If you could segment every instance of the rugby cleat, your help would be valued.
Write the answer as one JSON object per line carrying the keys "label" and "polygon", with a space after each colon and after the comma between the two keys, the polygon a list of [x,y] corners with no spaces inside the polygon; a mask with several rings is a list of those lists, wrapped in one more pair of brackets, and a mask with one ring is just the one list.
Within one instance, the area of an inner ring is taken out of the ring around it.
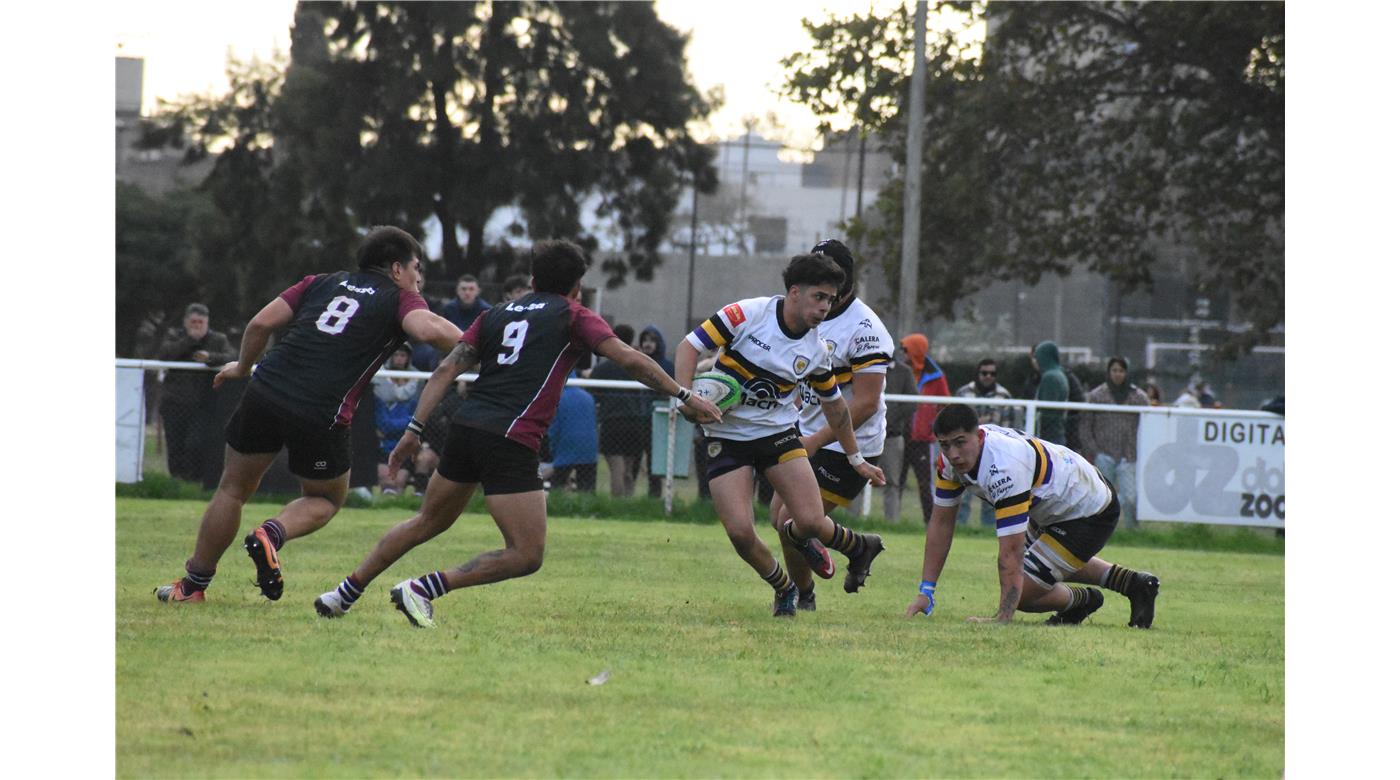
{"label": "rugby cleat", "polygon": [[829,552],[825,546],[815,538],[809,539],[802,543],[794,541],[795,535],[789,533],[794,520],[788,519],[784,525],[783,535],[784,539],[792,544],[801,554],[813,573],[824,579],[829,579],[834,575],[835,567]]}
{"label": "rugby cleat", "polygon": [[1127,588],[1125,594],[1130,602],[1130,617],[1129,626],[1147,629],[1151,627],[1155,614],[1155,600],[1158,594],[1160,583],[1157,577],[1149,572],[1137,572]]}
{"label": "rugby cleat", "polygon": [[392,603],[401,611],[413,626],[421,628],[432,628],[436,626],[433,620],[433,608],[430,600],[418,594],[413,587],[414,580],[410,579],[402,582],[392,588],[390,594]]}
{"label": "rugby cleat", "polygon": [[1085,588],[1088,597],[1086,602],[1077,607],[1064,610],[1053,615],[1045,621],[1046,625],[1078,625],[1104,604],[1104,598],[1100,590],[1093,588]]}
{"label": "rugby cleat", "polygon": [[844,590],[848,593],[856,593],[864,584],[870,572],[872,562],[884,549],[882,538],[877,534],[862,534],[865,543],[863,552],[858,555],[849,556],[849,562],[844,583]]}
{"label": "rugby cleat", "polygon": [[348,611],[348,607],[345,606],[338,590],[334,590],[323,594],[315,600],[314,607],[319,616],[326,618],[336,618],[343,617]]}
{"label": "rugby cleat", "polygon": [[205,602],[205,594],[203,590],[197,590],[186,593],[182,579],[169,584],[159,586],[153,591],[158,600],[164,603],[193,602],[200,603]]}
{"label": "rugby cleat", "polygon": [[799,589],[795,583],[791,583],[783,591],[775,593],[773,608],[773,617],[792,617],[796,616]]}
{"label": "rugby cleat", "polygon": [[816,605],[815,590],[806,592],[799,592],[797,604],[797,609],[803,611],[816,611]]}
{"label": "rugby cleat", "polygon": [[272,601],[279,600],[283,592],[283,581],[278,554],[266,532],[261,526],[245,537],[244,547],[256,568],[258,585],[263,596]]}

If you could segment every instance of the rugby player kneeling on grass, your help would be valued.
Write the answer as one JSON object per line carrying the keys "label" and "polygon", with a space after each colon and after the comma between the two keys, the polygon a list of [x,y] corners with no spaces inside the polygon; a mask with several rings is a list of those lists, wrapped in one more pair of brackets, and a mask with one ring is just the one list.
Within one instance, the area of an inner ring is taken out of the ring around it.
{"label": "rugby player kneeling on grass", "polygon": [[999,543],[998,566],[1001,600],[994,617],[970,617],[968,621],[1009,623],[1017,609],[1032,613],[1055,612],[1046,622],[1052,625],[1078,624],[1103,605],[1105,599],[1098,589],[1066,586],[1065,582],[1096,584],[1124,595],[1130,601],[1130,626],[1147,629],[1152,625],[1159,582],[1151,573],[1133,571],[1093,556],[1104,547],[1119,521],[1119,503],[1115,492],[1098,470],[1073,451],[1008,428],[978,424],[977,415],[969,405],[950,405],[940,412],[933,426],[941,451],[935,466],[935,505],[927,527],[923,575],[918,595],[907,609],[906,616],[932,613],[935,588],[950,549],[962,492],[966,489],[994,506]]}
{"label": "rugby player kneeling on grass", "polygon": [[582,249],[568,241],[542,241],[532,249],[533,293],[497,305],[476,319],[424,386],[413,420],[389,458],[391,473],[418,453],[423,424],[460,374],[480,364],[480,375],[456,413],[436,472],[432,475],[419,513],[389,530],[352,574],[314,602],[319,615],[330,618],[344,616],[372,580],[416,546],[442,533],[453,524],[480,485],[487,509],[503,535],[505,548],[482,553],[458,568],[433,572],[401,582],[391,589],[391,600],[415,627],[434,627],[432,600],[454,590],[533,574],[542,565],[546,533],[546,498],[539,472],[538,447],[556,413],[566,378],[578,359],[590,351],[609,359],[650,388],[678,398],[681,413],[694,422],[717,422],[721,414],[716,406],[680,387],[653,359],[621,342],[602,318],[579,303],[580,281],[587,268]]}

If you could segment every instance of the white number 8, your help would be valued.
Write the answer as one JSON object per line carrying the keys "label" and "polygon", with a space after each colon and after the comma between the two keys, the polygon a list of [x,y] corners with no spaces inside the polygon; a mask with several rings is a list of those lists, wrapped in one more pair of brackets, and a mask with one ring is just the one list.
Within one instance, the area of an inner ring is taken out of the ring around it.
{"label": "white number 8", "polygon": [[511,365],[517,362],[527,334],[529,322],[523,320],[510,323],[505,327],[501,345],[512,350],[509,354],[502,352],[498,357],[498,364],[503,365]]}
{"label": "white number 8", "polygon": [[328,305],[316,322],[317,328],[323,332],[333,335],[341,334],[347,326],[351,318],[356,312],[360,305],[359,301],[353,298],[345,296],[337,296]]}

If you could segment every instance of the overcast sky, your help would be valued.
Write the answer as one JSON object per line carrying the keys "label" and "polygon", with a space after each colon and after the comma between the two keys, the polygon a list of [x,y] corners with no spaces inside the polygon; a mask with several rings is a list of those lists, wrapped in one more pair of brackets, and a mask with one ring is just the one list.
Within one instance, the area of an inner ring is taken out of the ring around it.
{"label": "overcast sky", "polygon": [[[789,138],[805,145],[813,140],[815,120],[807,110],[778,99],[771,89],[781,81],[780,58],[809,44],[800,22],[804,15],[823,19],[829,10],[845,16],[871,9],[897,6],[896,0],[669,0],[658,0],[659,16],[680,30],[693,32],[688,54],[692,76],[702,92],[722,84],[727,102],[710,120],[714,133],[724,137],[740,134],[746,115],[762,119],[775,113]],[[116,55],[145,58],[144,108],[152,111],[157,97],[172,98],[180,94],[225,89],[224,66],[228,52],[244,59],[288,50],[294,0],[255,0],[196,2],[169,0],[147,0],[122,4],[116,14]]]}

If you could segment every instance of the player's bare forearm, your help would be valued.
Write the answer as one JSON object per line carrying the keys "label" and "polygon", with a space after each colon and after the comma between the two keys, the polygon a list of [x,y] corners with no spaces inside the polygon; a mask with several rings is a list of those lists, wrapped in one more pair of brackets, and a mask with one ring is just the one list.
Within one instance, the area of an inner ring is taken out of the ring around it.
{"label": "player's bare forearm", "polygon": [[860,450],[854,433],[849,408],[842,397],[838,395],[830,401],[823,401],[821,407],[829,428],[835,433],[835,437],[840,443],[844,452],[848,454],[857,454]]}
{"label": "player's bare forearm", "polygon": [[435,369],[423,388],[414,416],[421,421],[426,421],[459,375],[474,368],[478,362],[478,356],[475,347],[460,341]]}
{"label": "player's bare forearm", "polygon": [[[880,396],[884,388],[884,375],[875,373],[856,374],[852,384],[852,396],[848,404],[852,429],[858,429],[868,421],[878,410]],[[807,437],[812,446],[819,449],[837,439],[834,429],[828,424]]]}
{"label": "player's bare forearm", "polygon": [[246,326],[241,342],[237,361],[239,369],[245,375],[250,372],[258,360],[265,351],[273,331],[271,328],[253,321]]}
{"label": "player's bare forearm", "polygon": [[1001,595],[996,617],[999,622],[1011,622],[1020,600],[1022,589],[1022,572],[1025,541],[1022,533],[999,538],[999,551],[997,564]]}
{"label": "player's bare forearm", "polygon": [[689,388],[694,380],[696,366],[700,356],[698,350],[686,339],[682,339],[677,348],[676,357],[674,362],[676,382],[681,386]]}
{"label": "player's bare forearm", "polygon": [[652,359],[643,353],[629,348],[630,352],[622,363],[623,368],[635,379],[651,389],[669,396],[674,396],[680,388],[679,384],[674,380]]}
{"label": "player's bare forearm", "polygon": [[951,548],[956,520],[957,508],[935,505],[932,511],[930,520],[927,524],[922,578],[927,581],[934,582],[938,581]]}

